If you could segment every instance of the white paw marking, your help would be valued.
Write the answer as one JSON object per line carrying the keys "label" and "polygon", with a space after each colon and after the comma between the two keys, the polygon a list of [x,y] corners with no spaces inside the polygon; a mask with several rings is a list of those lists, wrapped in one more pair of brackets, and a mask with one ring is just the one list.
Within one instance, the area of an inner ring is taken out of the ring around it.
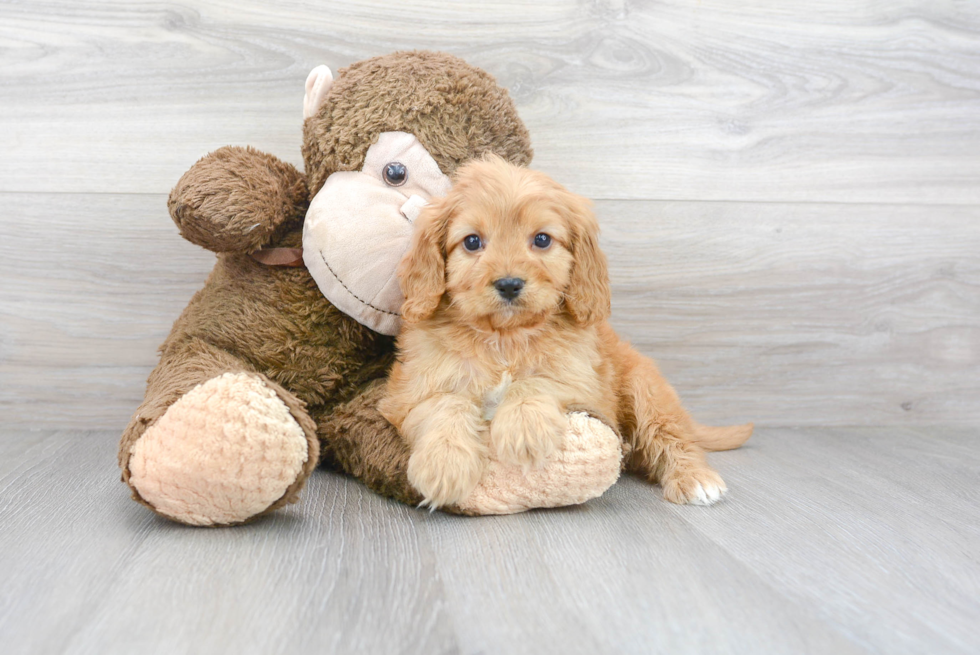
{"label": "white paw marking", "polygon": [[727,491],[725,487],[709,482],[698,482],[694,492],[694,496],[688,499],[689,504],[705,506],[713,504],[723,497]]}

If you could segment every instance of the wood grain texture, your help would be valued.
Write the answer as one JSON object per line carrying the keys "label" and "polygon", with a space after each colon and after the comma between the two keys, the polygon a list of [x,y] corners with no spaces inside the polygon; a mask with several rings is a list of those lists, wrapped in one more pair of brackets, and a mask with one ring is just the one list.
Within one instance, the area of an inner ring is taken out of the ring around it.
{"label": "wood grain texture", "polygon": [[[604,228],[602,243],[611,260],[615,327],[643,352],[657,359],[690,408],[700,419],[719,423],[754,420],[766,425],[976,424],[980,414],[980,209],[920,206],[600,201],[595,208]],[[8,427],[121,428],[140,401],[160,343],[213,264],[213,255],[182,240],[166,214],[163,195],[0,194],[6,213],[0,217],[0,280],[0,410]]]}
{"label": "wood grain texture", "polygon": [[431,514],[386,501],[346,477],[316,472],[300,503],[256,523],[233,529],[196,529],[170,524],[130,501],[114,467],[115,432],[3,433],[0,443],[20,444],[0,478],[0,635],[7,653],[232,653],[596,653],[972,653],[980,649],[980,576],[976,478],[980,472],[980,444],[975,430],[961,429],[762,429],[744,450],[711,455],[732,491],[722,504],[709,508],[671,506],[661,499],[659,490],[632,478],[623,479],[601,498],[576,508],[478,519]]}
{"label": "wood grain texture", "polygon": [[0,98],[0,191],[166,192],[192,160],[224,144],[250,144],[299,164],[301,87],[309,69],[324,62],[334,68],[397,49],[426,48],[451,51],[494,73],[513,95],[535,141],[537,166],[594,198],[709,200],[979,203],[980,199],[980,7],[976,2],[904,0],[856,3],[844,0],[749,3],[727,0],[481,2],[477,0],[394,3],[384,0],[329,2],[234,0],[152,3],[112,1],[45,0],[0,3],[0,32],[3,93]]}
{"label": "wood grain texture", "polygon": [[144,394],[146,377],[157,361],[157,349],[193,293],[201,287],[214,261],[213,255],[181,239],[166,212],[166,197],[48,194],[9,194],[2,197],[0,263],[0,412],[5,424],[31,428],[54,424],[75,428],[110,424],[115,428],[123,425]]}
{"label": "wood grain texture", "polygon": [[605,231],[603,243],[611,259],[614,285],[613,324],[643,352],[655,357],[696,414],[714,422],[758,420],[769,425],[864,425],[951,422],[975,425],[980,416],[980,213],[976,208],[881,205],[602,202],[596,207]]}

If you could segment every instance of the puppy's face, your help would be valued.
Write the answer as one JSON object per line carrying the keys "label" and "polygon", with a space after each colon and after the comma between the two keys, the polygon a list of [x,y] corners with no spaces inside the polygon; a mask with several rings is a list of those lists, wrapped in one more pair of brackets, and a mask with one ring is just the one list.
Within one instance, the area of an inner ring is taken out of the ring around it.
{"label": "puppy's face", "polygon": [[422,212],[411,249],[403,261],[399,273],[406,302],[401,311],[406,321],[415,322],[432,314],[445,294],[454,317],[466,323],[492,329],[512,329],[539,325],[556,312],[569,311],[579,322],[588,323],[608,316],[609,295],[605,259],[597,245],[597,227],[586,200],[571,193],[546,176],[493,158],[461,167],[451,193]]}
{"label": "puppy's face", "polygon": [[495,175],[476,178],[467,189],[459,188],[455,211],[447,226],[445,243],[446,263],[446,291],[458,316],[466,323],[488,322],[494,329],[522,327],[542,322],[548,315],[558,311],[565,290],[569,284],[573,260],[571,249],[571,229],[559,206],[563,199],[522,169],[501,168],[494,170]]}

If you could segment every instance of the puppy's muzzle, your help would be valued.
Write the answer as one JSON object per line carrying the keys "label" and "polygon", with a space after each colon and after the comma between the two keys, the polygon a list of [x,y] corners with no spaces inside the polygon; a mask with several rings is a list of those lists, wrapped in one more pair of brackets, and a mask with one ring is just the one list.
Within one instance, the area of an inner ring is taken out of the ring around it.
{"label": "puppy's muzzle", "polygon": [[523,279],[510,277],[512,278],[501,278],[494,282],[494,286],[502,298],[508,301],[512,301],[518,297],[524,287],[525,283]]}

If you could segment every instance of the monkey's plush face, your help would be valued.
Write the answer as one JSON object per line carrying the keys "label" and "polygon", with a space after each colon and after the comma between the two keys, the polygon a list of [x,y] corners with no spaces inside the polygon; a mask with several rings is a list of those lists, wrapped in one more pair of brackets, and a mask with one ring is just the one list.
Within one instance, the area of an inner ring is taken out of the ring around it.
{"label": "monkey's plush face", "polygon": [[394,336],[399,331],[402,297],[397,278],[397,265],[409,246],[415,217],[423,204],[432,197],[445,195],[451,187],[448,176],[464,163],[492,152],[517,165],[529,164],[532,154],[529,136],[510,98],[489,74],[447,53],[403,51],[358,62],[340,70],[336,79],[325,65],[311,71],[305,87],[303,153],[308,187],[313,197],[304,222],[303,247],[305,264],[327,299],[336,307],[375,331]]}
{"label": "monkey's plush face", "polygon": [[400,308],[403,301],[396,274],[397,265],[409,246],[416,217],[431,198],[444,196],[451,187],[450,180],[415,136],[404,132],[384,132],[368,150],[361,170],[332,173],[312,200],[304,222],[303,253],[305,263],[321,291],[332,304],[364,325],[382,334],[396,335],[400,326]]}

